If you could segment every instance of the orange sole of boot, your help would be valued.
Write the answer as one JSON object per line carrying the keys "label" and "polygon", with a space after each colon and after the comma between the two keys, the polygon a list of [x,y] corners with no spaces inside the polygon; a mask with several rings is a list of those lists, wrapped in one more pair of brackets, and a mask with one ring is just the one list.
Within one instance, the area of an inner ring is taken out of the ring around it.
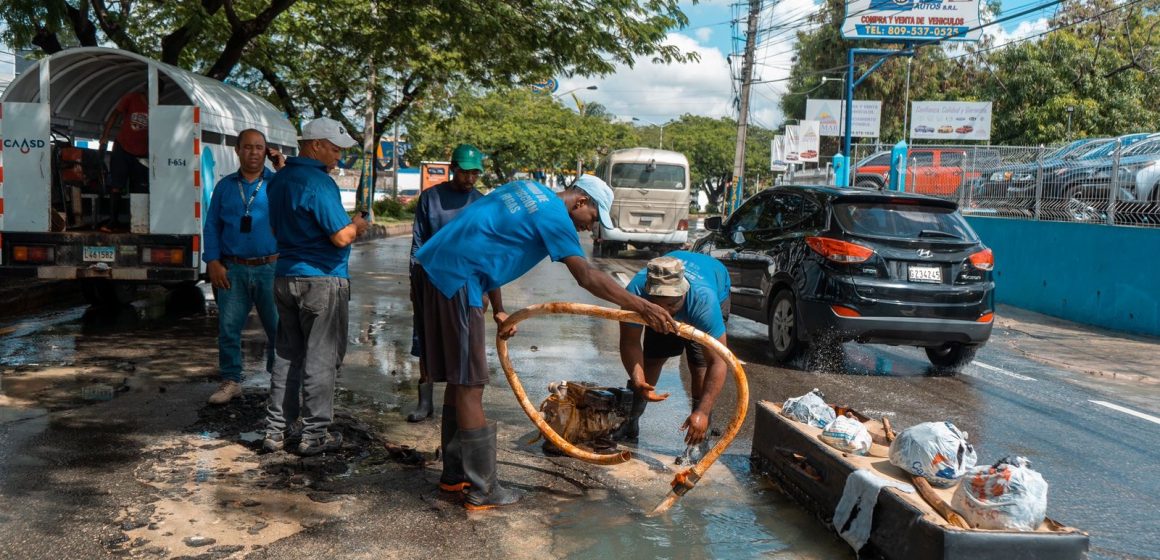
{"label": "orange sole of boot", "polygon": [[469,511],[484,511],[493,509],[503,506],[490,504],[484,505],[476,505],[469,502],[464,502],[464,507]]}
{"label": "orange sole of boot", "polygon": [[453,484],[448,484],[440,482],[438,485],[441,490],[447,492],[462,492],[471,486],[469,482],[464,482]]}

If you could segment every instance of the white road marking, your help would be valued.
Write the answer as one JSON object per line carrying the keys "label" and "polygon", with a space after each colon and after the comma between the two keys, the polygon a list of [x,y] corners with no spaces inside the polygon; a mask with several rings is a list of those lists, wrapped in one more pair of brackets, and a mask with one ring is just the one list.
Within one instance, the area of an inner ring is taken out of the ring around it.
{"label": "white road marking", "polygon": [[981,362],[975,361],[973,364],[982,368],[1006,375],[1016,379],[1027,381],[1032,381],[1036,380],[1035,378],[1011,372],[1004,369],[986,364]]}
{"label": "white road marking", "polygon": [[630,278],[626,274],[622,272],[615,272],[615,277],[621,282],[622,286],[626,286],[630,282]]}
{"label": "white road marking", "polygon": [[1140,412],[1108,402],[1096,400],[1089,400],[1089,402],[1115,410],[1127,414],[1152,422],[1156,424],[1160,424],[1160,418]]}

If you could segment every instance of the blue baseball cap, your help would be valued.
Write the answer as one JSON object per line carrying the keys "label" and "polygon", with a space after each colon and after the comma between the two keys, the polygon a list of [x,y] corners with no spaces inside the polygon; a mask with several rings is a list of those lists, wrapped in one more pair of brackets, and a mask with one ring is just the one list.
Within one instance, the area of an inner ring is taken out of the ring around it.
{"label": "blue baseball cap", "polygon": [[614,194],[611,188],[602,180],[592,175],[581,175],[576,181],[574,186],[582,190],[595,202],[598,209],[598,213],[601,224],[607,229],[613,229],[614,227],[611,218],[611,208],[614,198]]}

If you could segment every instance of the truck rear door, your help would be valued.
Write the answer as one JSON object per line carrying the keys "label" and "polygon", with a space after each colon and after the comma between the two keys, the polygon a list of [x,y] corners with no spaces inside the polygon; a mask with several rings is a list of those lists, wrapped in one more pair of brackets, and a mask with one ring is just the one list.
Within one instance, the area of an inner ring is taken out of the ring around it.
{"label": "truck rear door", "polygon": [[150,116],[150,183],[148,225],[150,234],[200,235],[201,230],[201,191],[200,162],[201,156],[199,114],[198,108],[190,106],[163,106],[152,106]]}
{"label": "truck rear door", "polygon": [[50,129],[50,109],[48,104],[7,102],[0,109],[0,136],[2,143],[0,154],[0,231],[39,232],[50,232],[51,221],[50,192],[52,155]]}

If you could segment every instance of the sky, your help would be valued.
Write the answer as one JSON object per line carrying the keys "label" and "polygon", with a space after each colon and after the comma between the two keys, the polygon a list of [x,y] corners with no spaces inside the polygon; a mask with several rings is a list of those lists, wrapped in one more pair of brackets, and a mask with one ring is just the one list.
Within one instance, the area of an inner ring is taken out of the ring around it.
{"label": "sky", "polygon": [[[662,124],[687,113],[715,117],[727,116],[735,117],[734,100],[736,96],[729,68],[730,58],[737,66],[739,75],[744,42],[744,23],[748,2],[739,3],[728,0],[704,0],[698,4],[682,3],[682,9],[690,20],[687,27],[670,33],[668,41],[683,51],[699,53],[700,60],[693,63],[666,65],[640,59],[632,68],[621,64],[615,73],[605,77],[560,79],[559,95],[574,89],[596,85],[596,90],[580,89],[574,93],[583,103],[599,102],[622,121],[630,121],[635,117],[641,123]],[[781,96],[786,93],[785,82],[774,81],[789,76],[795,40],[793,30],[775,30],[765,35],[756,52],[754,80],[770,82],[757,84],[751,90],[751,123],[768,128],[777,128],[785,118],[778,107]],[[1052,10],[1036,11],[1019,19],[986,28],[985,32],[995,37],[997,44],[1044,32]],[[801,20],[806,15],[816,10],[818,5],[814,0],[781,0],[775,4],[766,0],[767,6],[759,18],[759,29]],[[1041,0],[1002,0],[1002,13],[1013,14],[1041,2]],[[560,97],[569,106],[575,105],[570,94]],[[740,18],[735,37],[731,21]]]}

